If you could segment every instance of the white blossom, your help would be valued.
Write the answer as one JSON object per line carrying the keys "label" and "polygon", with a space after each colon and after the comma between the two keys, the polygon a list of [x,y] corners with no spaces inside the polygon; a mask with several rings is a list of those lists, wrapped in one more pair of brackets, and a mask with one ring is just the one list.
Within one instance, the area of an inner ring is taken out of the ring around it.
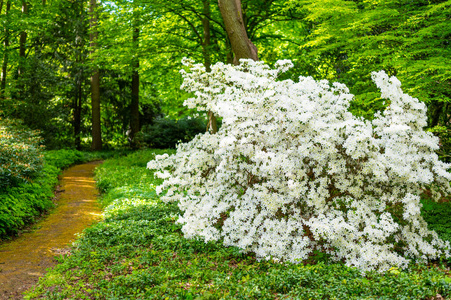
{"label": "white blossom", "polygon": [[169,201],[178,201],[183,214],[178,221],[186,238],[203,237],[206,241],[223,239],[225,245],[238,246],[246,252],[253,251],[259,258],[300,263],[315,249],[329,252],[335,260],[341,260],[364,271],[373,270],[385,271],[393,267],[406,268],[411,258],[418,261],[449,256],[450,244],[439,239],[436,233],[427,229],[427,225],[420,214],[419,194],[424,188],[435,187],[432,191],[437,197],[450,192],[450,165],[440,161],[434,151],[438,149],[438,139],[423,129],[426,124],[426,105],[402,92],[400,80],[387,76],[384,71],[372,73],[373,80],[381,91],[382,97],[389,99],[390,105],[371,121],[356,117],[347,111],[353,96],[344,84],[314,80],[310,77],[300,77],[298,82],[277,80],[277,75],[293,66],[290,61],[279,61],[273,69],[261,62],[243,59],[238,67],[219,63],[212,66],[209,74],[202,65],[186,59],[182,62],[189,70],[181,70],[184,80],[182,87],[196,96],[185,101],[187,107],[211,111],[223,119],[222,126],[217,133],[198,135],[191,142],[178,145],[177,154],[158,156],[148,164],[148,168],[157,170],[155,175],[165,179],[156,192],[167,191],[163,199]]}

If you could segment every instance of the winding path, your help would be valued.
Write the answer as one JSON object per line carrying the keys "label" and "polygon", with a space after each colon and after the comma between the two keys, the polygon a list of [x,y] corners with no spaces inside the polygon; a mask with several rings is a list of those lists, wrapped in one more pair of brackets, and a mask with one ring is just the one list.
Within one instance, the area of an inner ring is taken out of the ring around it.
{"label": "winding path", "polygon": [[60,182],[60,189],[57,195],[57,206],[48,217],[37,224],[37,230],[27,233],[12,241],[0,246],[0,299],[22,299],[22,293],[32,286],[44,274],[46,269],[56,264],[54,257],[59,254],[65,254],[70,252],[69,245],[83,229],[101,218],[101,210],[96,200],[97,192],[93,175],[93,170],[101,162],[93,162],[79,165],[70,168],[63,172]]}

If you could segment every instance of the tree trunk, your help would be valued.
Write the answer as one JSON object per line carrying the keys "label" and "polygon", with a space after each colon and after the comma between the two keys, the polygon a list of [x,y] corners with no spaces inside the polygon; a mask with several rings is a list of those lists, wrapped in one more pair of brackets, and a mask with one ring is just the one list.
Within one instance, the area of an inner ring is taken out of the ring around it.
{"label": "tree trunk", "polygon": [[[13,98],[19,98],[24,95],[24,80],[23,76],[25,71],[26,55],[26,47],[27,33],[25,30],[21,30],[19,37],[19,55],[17,75],[17,85],[16,94]],[[25,20],[27,16],[28,12],[28,5],[26,1],[22,0],[22,19]]]}
{"label": "tree trunk", "polygon": [[6,18],[5,34],[4,43],[4,50],[2,68],[1,74],[0,95],[1,97],[5,97],[6,93],[6,84],[7,70],[8,62],[9,40],[9,13],[11,4],[10,0],[6,1],[6,10],[5,14]]}
{"label": "tree trunk", "polygon": [[[27,33],[24,29],[20,32],[19,45],[19,61],[18,74],[19,80],[24,71],[24,65],[26,53],[26,47]],[[25,19],[27,14],[28,14],[28,6],[26,1],[22,1],[22,13],[23,19]]]}
{"label": "tree trunk", "polygon": [[139,83],[140,85],[139,78],[139,34],[140,30],[139,29],[138,22],[135,18],[133,29],[133,47],[135,54],[132,63],[132,90],[130,110],[130,139],[132,148],[137,148],[138,146],[136,139],[136,135],[139,131]]}
{"label": "tree trunk", "polygon": [[204,61],[204,65],[206,69],[207,73],[211,71],[210,45],[211,43],[210,22],[209,17],[210,19],[211,14],[210,9],[210,4],[209,0],[202,0],[203,4],[203,15],[202,19],[203,31],[203,35],[202,50]]}
{"label": "tree trunk", "polygon": [[430,106],[427,108],[433,113],[431,115],[429,127],[434,127],[438,125],[439,125],[439,120],[444,106],[444,102],[432,102]]}
{"label": "tree trunk", "polygon": [[[210,52],[211,40],[210,23],[210,19],[211,13],[209,0],[202,0],[203,4],[203,15],[202,19],[203,31],[203,36],[202,49],[204,61],[204,65],[207,72],[211,72],[211,61]],[[210,110],[208,113],[208,121],[206,131],[215,134],[218,130],[216,116]]]}
{"label": "tree trunk", "polygon": [[[84,42],[83,31],[80,26],[76,26],[77,33],[76,38],[76,45],[77,49],[76,60],[76,69],[74,78],[76,87],[75,88],[75,93],[73,109],[74,109],[73,116],[74,143],[77,150],[81,150],[81,113],[83,97],[83,87],[84,75],[83,68],[81,66],[83,59],[83,54]],[[82,25],[85,17],[84,12],[84,5],[82,0],[80,3],[80,21]],[[44,0],[42,5],[45,5],[45,0]]]}
{"label": "tree trunk", "polygon": [[[97,66],[93,66],[91,78],[91,94],[92,116],[92,141],[91,150],[101,150],[102,148],[101,130],[100,111],[100,77],[99,70]],[[95,49],[97,46],[97,12],[96,14],[97,5],[96,0],[90,0],[90,30],[91,28],[90,37],[91,55],[91,59],[94,63],[94,59],[93,57]]]}
{"label": "tree trunk", "polygon": [[77,81],[77,82],[74,105],[74,122],[73,124],[74,128],[74,132],[75,148],[78,150],[82,149],[81,148],[81,110],[83,93],[82,90],[82,81],[80,77]]}
{"label": "tree trunk", "polygon": [[248,38],[245,26],[241,9],[241,0],[218,0],[219,7],[230,42],[235,56],[234,60],[234,64],[239,64],[239,59],[244,58],[249,58],[254,60],[258,60],[257,48],[255,46]]}

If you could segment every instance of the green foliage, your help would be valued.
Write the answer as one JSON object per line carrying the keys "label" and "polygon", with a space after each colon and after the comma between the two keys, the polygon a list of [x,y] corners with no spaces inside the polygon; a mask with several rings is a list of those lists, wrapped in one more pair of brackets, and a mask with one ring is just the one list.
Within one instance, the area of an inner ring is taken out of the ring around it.
{"label": "green foliage", "polygon": [[[451,55],[450,39],[451,33],[451,24],[450,20],[451,2],[447,0],[427,1],[390,0],[386,1],[340,0],[335,1],[325,0],[288,0],[286,10],[296,10],[304,14],[304,21],[307,31],[297,53],[306,57],[307,65],[303,68],[310,70],[309,76],[345,83],[357,97],[353,109],[364,115],[369,111],[380,110],[382,101],[370,103],[367,96],[376,91],[366,80],[372,71],[385,70],[390,76],[395,75],[403,84],[403,89],[409,94],[427,103],[430,111],[435,112],[429,116],[431,126],[448,124],[449,105],[451,92],[451,70],[448,65]],[[295,49],[291,57],[298,56]]]}
{"label": "green foliage", "polygon": [[409,271],[390,270],[386,274],[372,273],[362,275],[358,270],[347,267],[339,263],[331,264],[324,254],[316,253],[311,265],[280,264],[266,261],[257,261],[253,255],[244,255],[235,247],[224,248],[221,242],[205,242],[194,239],[188,240],[183,237],[180,225],[175,222],[180,212],[176,203],[163,203],[155,193],[155,186],[160,184],[145,167],[147,160],[164,151],[138,151],[124,158],[108,160],[97,169],[97,182],[104,192],[105,214],[105,220],[89,228],[74,245],[70,254],[58,258],[60,264],[48,272],[33,289],[28,292],[25,299],[39,298],[52,299],[284,299],[430,299],[438,294],[446,298],[451,296],[451,281],[443,270],[414,265]]}
{"label": "green foliage", "polygon": [[130,150],[116,151],[111,150],[91,152],[65,149],[59,150],[49,150],[44,152],[45,159],[46,163],[55,166],[60,169],[64,169],[76,164],[82,163],[90,161],[103,160],[109,158],[116,157],[120,157],[130,152]]}
{"label": "green foliage", "polygon": [[[437,232],[440,238],[446,240],[451,241],[451,224],[450,220],[451,212],[451,201],[448,199],[443,202],[436,202],[427,198],[422,199],[423,206],[422,209],[422,214],[425,220],[429,224],[429,228]],[[451,259],[449,259],[449,263],[451,264]]]}
{"label": "green foliage", "polygon": [[160,149],[175,148],[179,142],[187,142],[193,139],[197,134],[206,132],[206,122],[199,118],[193,118],[185,117],[178,120],[167,118],[157,118],[152,125],[148,125],[143,127],[140,133],[140,141],[150,148],[156,148]]}
{"label": "green foliage", "polygon": [[439,137],[440,141],[440,149],[437,153],[441,159],[447,162],[451,162],[451,131],[448,127],[444,126],[437,125],[432,128],[428,129],[434,134]]}
{"label": "green foliage", "polygon": [[19,184],[29,182],[41,171],[43,164],[43,158],[41,144],[41,139],[36,131],[32,131],[18,121],[0,118],[0,191]]}
{"label": "green foliage", "polygon": [[173,150],[156,150],[152,151],[142,150],[133,153],[125,157],[107,160],[100,166],[96,168],[95,175],[97,186],[101,192],[108,192],[102,199],[102,204],[107,205],[116,199],[121,197],[126,194],[133,193],[138,193],[142,195],[147,195],[148,191],[151,195],[156,193],[153,191],[149,191],[149,186],[156,183],[152,175],[153,173],[146,169],[147,162],[154,159],[155,155],[166,153],[173,153]]}
{"label": "green foliage", "polygon": [[54,166],[50,165],[45,165],[42,171],[33,181],[21,183],[17,186],[9,188],[0,194],[0,238],[4,238],[15,234],[25,226],[35,221],[36,218],[53,206],[52,197],[53,199],[53,190],[58,181],[58,175],[60,170]]}
{"label": "green foliage", "polygon": [[86,160],[85,156],[85,152],[74,150],[69,150],[63,149],[61,150],[50,150],[45,152],[45,159],[46,163],[54,166],[60,169],[66,168],[74,164],[80,163]]}

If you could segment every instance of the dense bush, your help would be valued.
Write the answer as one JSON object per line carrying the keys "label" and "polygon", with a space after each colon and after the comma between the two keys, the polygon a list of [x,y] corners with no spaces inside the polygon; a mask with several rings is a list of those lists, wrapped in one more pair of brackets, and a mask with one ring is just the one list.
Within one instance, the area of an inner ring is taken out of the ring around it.
{"label": "dense bush", "polygon": [[140,141],[150,148],[166,149],[171,148],[175,148],[179,142],[187,142],[193,139],[197,134],[206,132],[206,122],[199,118],[192,118],[187,117],[177,120],[166,118],[157,118],[152,125],[146,125],[141,129],[140,136]]}
{"label": "dense bush", "polygon": [[46,165],[36,178],[31,182],[22,183],[17,186],[9,188],[0,194],[0,239],[16,234],[20,229],[29,224],[34,222],[36,217],[38,217],[44,212],[53,207],[53,202],[51,201],[53,197],[53,191],[58,181],[58,175],[60,170],[54,166],[50,165]]}
{"label": "dense bush", "polygon": [[43,166],[43,158],[41,144],[41,139],[36,131],[33,131],[27,128],[19,121],[0,118],[0,191],[12,186],[16,186],[21,183],[28,182],[39,173]]}
{"label": "dense bush", "polygon": [[244,60],[239,67],[217,63],[208,74],[202,65],[186,61],[191,71],[183,73],[185,89],[194,93],[196,97],[185,101],[189,107],[212,111],[224,119],[219,133],[199,135],[191,142],[179,145],[176,155],[159,156],[147,166],[160,171],[157,175],[167,180],[157,190],[168,189],[165,200],[179,200],[179,206],[184,213],[179,220],[186,238],[202,237],[206,241],[223,239],[225,245],[234,245],[246,252],[254,252],[259,258],[298,263],[307,259],[315,250],[324,251],[335,259],[362,270],[387,270],[393,267],[405,268],[413,258],[417,262],[449,256],[449,243],[439,239],[436,233],[430,230],[420,214],[420,195],[425,188],[431,189],[434,197],[449,193],[451,176],[446,170],[451,166],[440,161],[434,151],[438,149],[438,138],[423,130],[426,125],[426,108],[424,104],[402,92],[400,81],[381,72],[371,74],[374,81],[389,104],[385,110],[369,121],[355,116],[348,111],[353,96],[343,84],[314,80],[308,77],[300,77],[298,84],[290,80],[276,81],[278,73],[290,67],[291,61],[279,61],[273,70],[261,62]]}

